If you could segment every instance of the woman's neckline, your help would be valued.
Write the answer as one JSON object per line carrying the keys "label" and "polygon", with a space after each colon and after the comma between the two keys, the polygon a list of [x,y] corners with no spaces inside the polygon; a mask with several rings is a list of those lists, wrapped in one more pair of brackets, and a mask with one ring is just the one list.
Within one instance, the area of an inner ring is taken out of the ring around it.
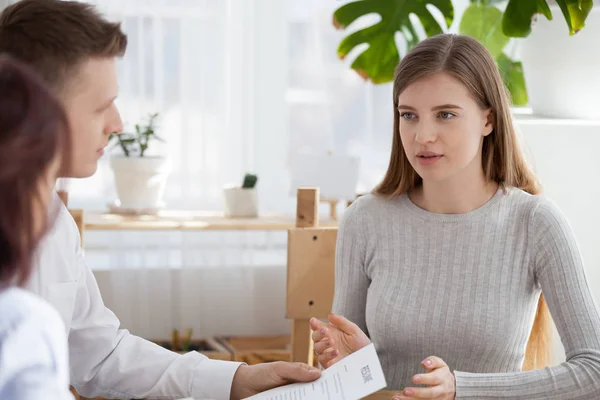
{"label": "woman's neckline", "polygon": [[402,204],[413,214],[422,219],[430,221],[441,222],[470,222],[486,214],[507,194],[502,186],[500,186],[494,195],[485,203],[481,206],[475,209],[465,213],[457,213],[453,214],[441,213],[436,213],[428,211],[416,205],[410,198],[407,193],[402,194],[400,199]]}

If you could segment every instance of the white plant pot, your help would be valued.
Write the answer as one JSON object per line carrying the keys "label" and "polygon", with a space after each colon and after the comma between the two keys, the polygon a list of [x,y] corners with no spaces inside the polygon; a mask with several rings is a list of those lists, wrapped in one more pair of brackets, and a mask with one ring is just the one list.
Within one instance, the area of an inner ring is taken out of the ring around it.
{"label": "white plant pot", "polygon": [[520,57],[523,63],[523,67],[530,105],[534,114],[548,117],[565,118],[600,119],[600,47],[597,42],[600,37],[600,6],[594,6],[587,18],[585,27],[574,36],[570,36],[566,22],[558,6],[551,6],[553,20],[549,21],[543,16],[538,17],[530,35],[521,42]]}
{"label": "white plant pot", "polygon": [[168,176],[171,170],[169,161],[163,157],[120,157],[111,157],[110,164],[114,174],[117,194],[121,208],[139,210],[160,208],[163,194]]}
{"label": "white plant pot", "polygon": [[224,189],[224,198],[225,202],[224,213],[226,217],[256,217],[258,213],[257,191],[256,188],[250,188],[233,187]]}

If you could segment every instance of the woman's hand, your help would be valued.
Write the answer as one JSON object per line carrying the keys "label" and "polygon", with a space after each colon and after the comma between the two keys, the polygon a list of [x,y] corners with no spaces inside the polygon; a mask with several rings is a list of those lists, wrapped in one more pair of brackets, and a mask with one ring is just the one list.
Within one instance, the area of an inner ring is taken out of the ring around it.
{"label": "woman's hand", "polygon": [[392,400],[423,399],[454,400],[456,393],[456,386],[455,377],[443,360],[437,357],[431,356],[424,360],[421,365],[428,373],[415,375],[412,380],[415,384],[427,385],[429,387],[414,388],[410,387],[405,389],[402,393],[394,396]]}
{"label": "woman's hand", "polygon": [[363,331],[355,324],[343,317],[335,314],[329,314],[329,324],[323,322],[313,317],[310,322],[312,332],[312,338],[315,343],[314,350],[318,357],[319,363],[325,368],[329,367],[350,354],[361,349],[371,343],[369,339]]}

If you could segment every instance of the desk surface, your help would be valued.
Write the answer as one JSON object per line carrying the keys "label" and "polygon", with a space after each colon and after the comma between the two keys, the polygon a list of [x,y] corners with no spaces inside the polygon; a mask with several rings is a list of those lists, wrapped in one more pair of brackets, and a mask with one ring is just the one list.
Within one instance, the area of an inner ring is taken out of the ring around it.
{"label": "desk surface", "polygon": [[[100,211],[87,211],[83,213],[84,230],[91,230],[287,230],[295,227],[295,216],[287,216],[271,214],[265,214],[255,218],[228,218],[221,213],[215,212],[172,210],[161,211],[155,215],[134,215],[118,214]],[[328,218],[320,218],[319,227],[337,227],[339,221]]]}

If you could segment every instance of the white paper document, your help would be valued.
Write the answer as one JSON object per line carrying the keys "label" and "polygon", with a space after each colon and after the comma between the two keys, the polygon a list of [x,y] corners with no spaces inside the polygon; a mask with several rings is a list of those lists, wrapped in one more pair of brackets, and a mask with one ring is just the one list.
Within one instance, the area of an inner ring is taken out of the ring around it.
{"label": "white paper document", "polygon": [[374,345],[371,344],[343,359],[329,368],[323,371],[319,379],[310,383],[297,383],[273,389],[250,397],[243,400],[358,400],[386,387],[386,381]]}

